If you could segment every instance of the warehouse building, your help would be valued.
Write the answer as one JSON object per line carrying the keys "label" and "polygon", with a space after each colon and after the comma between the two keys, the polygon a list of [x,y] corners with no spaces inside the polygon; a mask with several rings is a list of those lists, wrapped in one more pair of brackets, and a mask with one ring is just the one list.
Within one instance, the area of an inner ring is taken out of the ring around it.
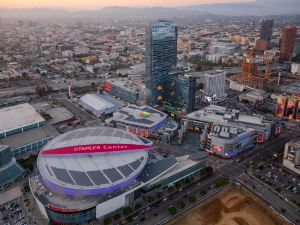
{"label": "warehouse building", "polygon": [[112,98],[106,95],[86,94],[78,99],[78,104],[98,117],[103,117],[118,110],[120,107],[121,109],[121,105],[119,102]]}

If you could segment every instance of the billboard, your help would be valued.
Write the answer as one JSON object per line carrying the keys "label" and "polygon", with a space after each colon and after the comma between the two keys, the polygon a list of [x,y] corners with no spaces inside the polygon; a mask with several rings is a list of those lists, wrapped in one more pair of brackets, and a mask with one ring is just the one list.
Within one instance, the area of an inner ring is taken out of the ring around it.
{"label": "billboard", "polygon": [[294,119],[295,118],[297,107],[296,109],[297,105],[297,100],[292,99],[288,99],[287,101],[285,113],[284,115],[290,119]]}
{"label": "billboard", "polygon": [[259,133],[257,136],[257,142],[260,143],[264,142],[264,137],[263,133]]}
{"label": "billboard", "polygon": [[60,154],[58,155],[77,154],[86,154],[106,152],[110,152],[129,151],[133,151],[137,150],[148,149],[152,147],[147,145],[127,144],[121,144],[115,143],[117,144],[93,144],[85,145],[73,146],[69,146],[51,149],[47,149],[43,150],[42,154],[47,155],[55,155]]}
{"label": "billboard", "polygon": [[105,82],[104,89],[107,91],[111,91],[111,84],[107,82]]}
{"label": "billboard", "polygon": [[276,111],[276,115],[281,116],[285,115],[284,114],[285,108],[286,98],[283,96],[279,96],[277,99]]}

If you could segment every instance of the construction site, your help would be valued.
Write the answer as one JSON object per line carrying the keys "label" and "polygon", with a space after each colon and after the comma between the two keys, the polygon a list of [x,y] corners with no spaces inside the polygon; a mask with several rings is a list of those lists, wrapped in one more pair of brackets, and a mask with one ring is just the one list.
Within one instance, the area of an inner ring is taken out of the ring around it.
{"label": "construction site", "polygon": [[224,189],[217,194],[192,208],[167,223],[167,225],[289,225],[290,223],[285,220],[275,211],[269,207],[259,198],[241,186],[233,186],[233,185]]}
{"label": "construction site", "polygon": [[[278,59],[272,60],[270,56],[264,55],[262,61],[256,57],[256,53],[254,49],[250,48],[247,53],[245,60],[241,66],[241,74],[234,74],[230,76],[230,79],[242,85],[247,86],[252,88],[264,90],[272,92],[281,92],[279,88],[282,85],[289,85],[297,80],[297,76],[287,72],[280,69],[278,62]],[[271,65],[272,63],[272,69]]]}

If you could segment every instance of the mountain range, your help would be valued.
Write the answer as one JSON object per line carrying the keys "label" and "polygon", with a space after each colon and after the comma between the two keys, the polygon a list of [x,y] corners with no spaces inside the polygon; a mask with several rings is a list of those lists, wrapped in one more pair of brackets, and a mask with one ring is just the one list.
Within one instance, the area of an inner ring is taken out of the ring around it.
{"label": "mountain range", "polygon": [[33,19],[40,18],[83,18],[120,17],[141,17],[145,18],[168,17],[172,17],[176,16],[180,17],[189,16],[195,16],[211,14],[236,16],[249,15],[259,16],[274,15],[283,15],[300,14],[300,0],[258,0],[254,2],[244,3],[208,4],[193,5],[174,8],[156,7],[141,7],[137,8],[133,7],[108,7],[97,10],[70,10],[62,9],[42,8],[20,9],[0,9],[0,17],[13,18],[29,18]]}

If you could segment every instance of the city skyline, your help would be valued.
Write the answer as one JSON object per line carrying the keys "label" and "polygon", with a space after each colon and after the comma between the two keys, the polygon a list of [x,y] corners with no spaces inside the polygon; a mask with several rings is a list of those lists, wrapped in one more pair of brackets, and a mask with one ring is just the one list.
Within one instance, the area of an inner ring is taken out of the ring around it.
{"label": "city skyline", "polygon": [[8,0],[3,0],[1,4],[0,3],[0,8],[57,8],[80,9],[99,9],[105,7],[117,6],[140,7],[152,7],[156,6],[161,7],[174,7],[192,5],[203,4],[226,3],[236,3],[255,2],[255,0],[189,0],[185,1],[179,0],[167,0],[162,3],[161,1],[157,0],[150,1],[148,0],[104,0],[100,2],[96,0],[92,0],[88,2],[77,0],[73,1],[69,0],[60,1],[56,0],[49,1],[51,0],[36,1],[38,0],[29,0],[25,2],[21,0],[16,0],[12,1]]}

